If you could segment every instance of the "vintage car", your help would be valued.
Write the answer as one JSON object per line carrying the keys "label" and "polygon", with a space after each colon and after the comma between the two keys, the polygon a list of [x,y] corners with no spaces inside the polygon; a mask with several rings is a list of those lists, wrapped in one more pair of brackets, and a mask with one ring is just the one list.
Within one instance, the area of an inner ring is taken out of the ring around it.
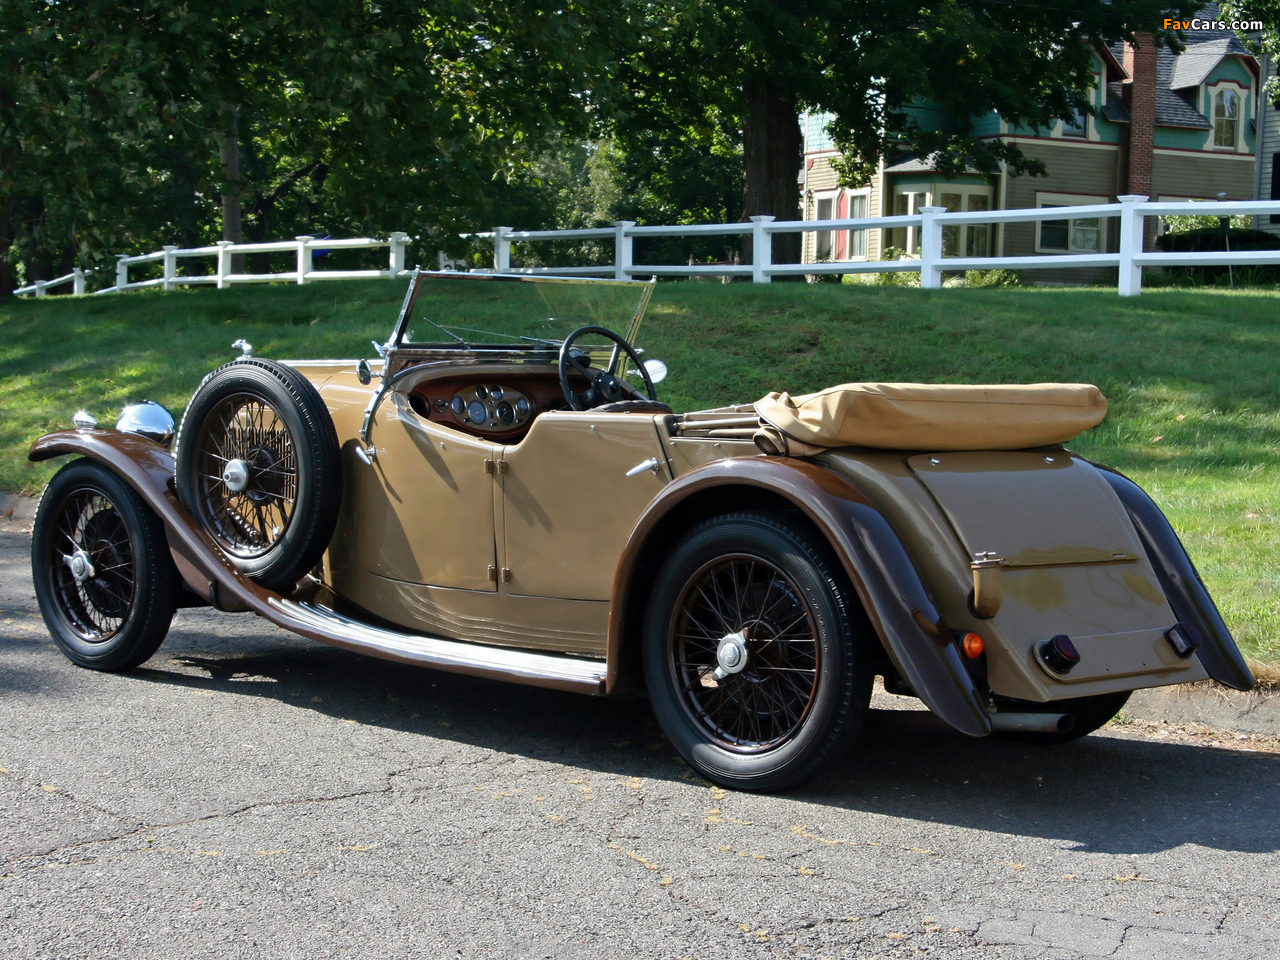
{"label": "vintage car", "polygon": [[861,726],[876,675],[891,693],[917,697],[948,725],[976,738],[998,733],[1051,743],[1088,734],[1117,713],[1133,689],[1205,679],[1248,690],[1254,680],[1177,536],[1153,501],[1124,475],[1076,456],[1062,445],[1101,420],[1107,405],[1096,387],[1076,384],[1013,386],[849,384],[801,397],[776,392],[756,402],[678,414],[656,398],[662,365],[634,348],[652,283],[415,272],[393,331],[376,360],[268,360],[244,354],[206,376],[185,410],[172,455],[173,419],[156,404],[131,405],[111,430],[78,413],[75,429],[40,437],[30,459],[77,455],[47,485],[34,523],[33,576],[41,609],[54,639],[74,663],[101,670],[129,669],[154,654],[181,604],[250,612],[316,641],[413,665],[597,695],[644,686],[664,731],[690,765],[716,783],[744,789],[784,789],[836,760]]}

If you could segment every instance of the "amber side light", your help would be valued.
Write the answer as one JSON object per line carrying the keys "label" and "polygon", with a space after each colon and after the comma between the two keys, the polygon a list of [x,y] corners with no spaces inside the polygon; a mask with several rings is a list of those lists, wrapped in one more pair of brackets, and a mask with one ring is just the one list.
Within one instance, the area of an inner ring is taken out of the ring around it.
{"label": "amber side light", "polygon": [[969,632],[964,635],[961,642],[961,647],[965,656],[970,659],[975,659],[983,653],[984,649],[984,641],[979,635]]}

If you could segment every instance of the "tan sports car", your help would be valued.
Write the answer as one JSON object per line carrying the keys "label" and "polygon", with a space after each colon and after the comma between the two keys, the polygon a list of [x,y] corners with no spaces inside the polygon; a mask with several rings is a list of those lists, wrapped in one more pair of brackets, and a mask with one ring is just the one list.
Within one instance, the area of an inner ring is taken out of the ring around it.
{"label": "tan sports car", "polygon": [[416,273],[377,360],[272,361],[244,354],[208,375],[190,400],[174,442],[173,419],[154,403],[130,406],[112,430],[79,413],[75,429],[39,438],[30,458],[76,455],[48,484],[34,523],[33,570],[38,601],[53,638],[76,664],[106,671],[131,668],[154,654],[181,604],[252,612],[305,637],[404,663],[597,695],[643,684],[662,727],[689,764],[717,783],[747,789],[784,789],[836,760],[860,727],[876,675],[890,692],[919,698],[946,723],[976,738],[998,733],[1057,743],[1092,732],[1114,715],[1134,689],[1212,678],[1240,690],[1254,681],[1185,550],[1152,499],[1124,476],[1076,456],[1062,445],[1103,419],[1106,401],[1094,386],[1074,384],[1011,386],[848,384],[802,397],[777,392],[755,402],[677,415],[656,396],[663,368],[634,347],[652,283]]}

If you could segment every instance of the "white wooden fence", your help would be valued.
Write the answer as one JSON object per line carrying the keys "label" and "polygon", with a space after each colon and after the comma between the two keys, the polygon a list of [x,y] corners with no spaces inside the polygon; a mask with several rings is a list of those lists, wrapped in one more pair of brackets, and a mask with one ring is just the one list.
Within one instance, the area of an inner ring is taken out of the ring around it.
{"label": "white wooden fence", "polygon": [[[943,207],[923,207],[915,215],[815,221],[778,221],[768,216],[751,217],[749,223],[641,227],[630,221],[617,221],[611,227],[570,230],[519,231],[504,225],[469,237],[493,241],[493,266],[483,272],[630,278],[656,276],[743,276],[759,284],[784,276],[918,271],[923,289],[941,288],[944,272],[999,269],[1024,270],[1117,267],[1119,294],[1126,297],[1141,293],[1143,267],[1280,265],[1280,250],[1170,253],[1142,251],[1145,217],[1264,215],[1280,214],[1280,201],[1152,202],[1143,196],[1122,196],[1113,204],[950,213]],[[264,282],[309,282],[317,280],[404,276],[406,247],[414,239],[399,231],[384,239],[318,239],[303,236],[292,241],[252,244],[223,243],[189,250],[167,245],[162,251],[138,256],[118,256],[116,284],[97,293],[161,286],[167,290],[179,285],[212,284],[220,288],[233,284]],[[1089,219],[1120,218],[1119,251],[990,257],[943,256],[943,229],[952,226]],[[792,264],[773,264],[772,239],[777,234],[914,227],[919,238],[919,257],[888,261],[844,261]],[[635,264],[632,252],[635,238],[731,236],[751,236],[754,259],[750,264]],[[612,265],[512,267],[511,244],[588,239],[611,240],[615,251]],[[317,250],[390,248],[387,270],[315,270],[311,259]],[[296,251],[296,270],[271,274],[231,274],[233,254]],[[77,270],[67,276],[26,286],[14,293],[41,296],[53,288],[71,282],[76,294],[84,293],[86,271]],[[176,272],[178,258],[217,257],[214,274],[183,277]],[[163,278],[129,282],[130,265],[162,262]],[[434,254],[441,268],[447,264],[443,254]]]}

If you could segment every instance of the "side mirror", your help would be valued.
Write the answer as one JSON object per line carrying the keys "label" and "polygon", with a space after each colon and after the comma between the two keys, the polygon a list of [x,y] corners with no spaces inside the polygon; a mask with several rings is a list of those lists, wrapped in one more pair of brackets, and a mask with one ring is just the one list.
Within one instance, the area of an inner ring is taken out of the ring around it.
{"label": "side mirror", "polygon": [[649,376],[650,380],[655,384],[662,382],[668,376],[668,369],[666,364],[660,360],[656,359],[644,360],[644,367]]}

